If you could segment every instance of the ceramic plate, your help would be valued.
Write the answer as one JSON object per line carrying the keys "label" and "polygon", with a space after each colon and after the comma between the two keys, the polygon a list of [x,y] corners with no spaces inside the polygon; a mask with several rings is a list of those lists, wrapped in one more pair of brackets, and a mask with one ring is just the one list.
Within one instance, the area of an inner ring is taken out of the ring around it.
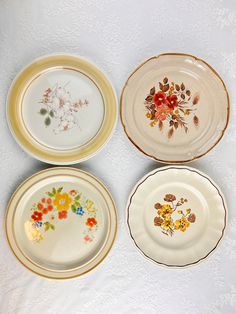
{"label": "ceramic plate", "polygon": [[223,236],[226,224],[226,206],[224,198],[221,192],[217,186],[209,177],[193,168],[177,166],[170,166],[157,169],[151,172],[141,179],[135,187],[129,199],[127,209],[127,221],[130,234],[135,244],[144,255],[149,259],[159,264],[174,267],[181,267],[195,264],[204,259],[215,249]]}
{"label": "ceramic plate", "polygon": [[101,149],[110,137],[116,121],[117,111],[116,97],[111,84],[102,72],[91,63],[79,57],[61,54],[59,55],[46,56],[36,60],[21,71],[13,82],[8,95],[7,106],[7,115],[10,128],[14,136],[20,145],[29,153],[36,158],[43,161],[54,164],[73,164],[88,159]]}
{"label": "ceramic plate", "polygon": [[215,70],[204,61],[193,56],[185,54],[163,54],[149,59],[133,72],[124,86],[121,98],[121,117],[125,131],[128,137],[140,151],[152,158],[161,162],[170,163],[181,163],[191,161],[204,155],[216,145],[223,135],[228,123],[229,115],[229,97],[224,83]]}
{"label": "ceramic plate", "polygon": [[117,222],[115,205],[109,192],[96,178],[89,174],[80,170],[71,168],[52,168],[36,174],[29,178],[16,190],[9,203],[6,215],[6,235],[12,251],[22,264],[35,273],[42,276],[55,279],[64,279],[78,276],[91,270],[103,260],[108,253],[113,243],[116,232]]}

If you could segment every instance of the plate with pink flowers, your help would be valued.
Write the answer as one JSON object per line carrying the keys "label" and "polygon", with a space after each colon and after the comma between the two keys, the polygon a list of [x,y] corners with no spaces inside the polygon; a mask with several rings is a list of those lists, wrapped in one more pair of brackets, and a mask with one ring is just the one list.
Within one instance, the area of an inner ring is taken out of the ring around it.
{"label": "plate with pink flowers", "polygon": [[42,57],[35,60],[21,71],[14,80],[9,91],[7,101],[7,114],[9,127],[17,142],[32,156],[42,161],[53,164],[64,165],[77,163],[88,159],[101,150],[110,138],[116,123],[117,111],[116,95],[112,86],[105,74],[90,62],[78,56],[63,54],[57,54]]}
{"label": "plate with pink flowers", "polygon": [[120,102],[121,108],[121,118],[124,129],[128,137],[138,149],[151,158],[161,162],[170,163],[182,163],[191,161],[204,155],[214,147],[219,142],[223,135],[228,124],[229,114],[229,96],[224,82],[212,67],[204,61],[188,54],[172,53],[166,53],[149,59],[139,66],[129,77],[123,89]]}
{"label": "plate with pink flowers", "polygon": [[182,166],[167,166],[151,171],[138,182],[131,193],[127,205],[127,224],[130,235],[135,245],[144,256],[157,264],[172,267],[183,267],[196,264],[205,259],[215,250],[225,233],[227,213],[227,209],[224,197],[220,189],[213,180],[203,173],[193,168]]}
{"label": "plate with pink flowers", "polygon": [[8,241],[13,252],[21,263],[36,274],[53,279],[64,279],[79,276],[89,271],[98,265],[108,253],[113,243],[115,237],[117,221],[115,204],[109,192],[99,180],[84,171],[71,168],[52,168],[38,173],[26,180],[15,192],[9,203],[6,216],[6,232]]}

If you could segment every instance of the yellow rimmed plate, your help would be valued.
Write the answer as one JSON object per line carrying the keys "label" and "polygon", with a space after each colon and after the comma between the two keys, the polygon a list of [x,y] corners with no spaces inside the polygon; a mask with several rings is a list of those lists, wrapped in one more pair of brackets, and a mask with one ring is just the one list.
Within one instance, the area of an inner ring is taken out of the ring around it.
{"label": "yellow rimmed plate", "polygon": [[89,173],[73,168],[59,167],[42,171],[32,176],[20,185],[11,198],[6,212],[5,223],[7,240],[14,254],[23,265],[36,274],[53,279],[65,279],[79,276],[96,267],[106,256],[110,250],[115,238],[117,227],[117,216],[114,202],[109,192],[101,182]]}
{"label": "yellow rimmed plate", "polygon": [[121,95],[120,104],[121,118],[124,129],[128,137],[131,141],[141,152],[155,160],[166,163],[182,163],[191,161],[203,156],[208,152],[219,142],[223,135],[228,124],[230,106],[228,93],[224,82],[212,67],[204,61],[189,54],[175,53],[166,53],[151,58],[146,61],[137,68],[130,76],[126,82]]}
{"label": "yellow rimmed plate", "polygon": [[196,264],[205,259],[215,250],[222,238],[225,232],[227,215],[227,206],[223,195],[221,191],[211,178],[196,169],[184,166],[170,166],[157,169],[150,172],[139,181],[134,188],[129,198],[127,206],[127,224],[130,235],[135,245],[145,257],[159,265],[180,268]]}
{"label": "yellow rimmed plate", "polygon": [[39,58],[22,70],[14,80],[8,94],[7,103],[7,116],[10,129],[17,142],[31,155],[39,160],[53,164],[63,165],[77,163],[88,159],[98,152],[110,138],[117,119],[117,104],[115,92],[111,84],[104,74],[92,63],[80,57],[66,54],[58,54]]}

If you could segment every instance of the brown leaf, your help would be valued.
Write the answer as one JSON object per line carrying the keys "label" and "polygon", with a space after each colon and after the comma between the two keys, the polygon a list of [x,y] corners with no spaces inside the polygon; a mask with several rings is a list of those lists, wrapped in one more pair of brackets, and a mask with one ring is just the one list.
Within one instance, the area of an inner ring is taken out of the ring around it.
{"label": "brown leaf", "polygon": [[189,97],[191,94],[190,90],[187,90],[186,93]]}
{"label": "brown leaf", "polygon": [[196,94],[193,99],[193,105],[196,105],[199,101],[200,97],[199,94]]}
{"label": "brown leaf", "polygon": [[196,221],[196,217],[194,213],[192,213],[188,216],[188,220],[190,223],[194,223]]}
{"label": "brown leaf", "polygon": [[184,99],[185,99],[185,95],[183,94],[181,94],[181,98]]}
{"label": "brown leaf", "polygon": [[168,78],[166,76],[163,80],[163,83],[166,84],[168,83]]}
{"label": "brown leaf", "polygon": [[174,125],[175,129],[179,128],[178,127],[178,122],[175,122]]}
{"label": "brown leaf", "polygon": [[167,92],[169,89],[169,84],[165,84],[167,85],[164,85],[162,90],[163,92]]}
{"label": "brown leaf", "polygon": [[172,120],[170,120],[169,125],[172,126],[174,125],[174,121]]}
{"label": "brown leaf", "polygon": [[149,95],[144,99],[148,102],[151,102],[153,100],[153,96]]}
{"label": "brown leaf", "polygon": [[180,90],[180,86],[177,84],[175,84],[175,88],[178,92]]}
{"label": "brown leaf", "polygon": [[182,91],[185,90],[185,86],[182,82],[181,84],[181,89]]}
{"label": "brown leaf", "polygon": [[159,84],[160,91],[161,89],[163,92],[163,85],[160,81]]}
{"label": "brown leaf", "polygon": [[170,139],[173,135],[174,130],[173,127],[171,127],[168,132],[168,138]]}
{"label": "brown leaf", "polygon": [[163,123],[160,119],[158,124],[160,131],[163,129]]}
{"label": "brown leaf", "polygon": [[153,87],[152,89],[151,87],[150,94],[150,95],[154,95],[155,93],[155,87]]}
{"label": "brown leaf", "polygon": [[199,125],[199,118],[195,115],[194,114],[193,121],[196,127],[197,126]]}
{"label": "brown leaf", "polygon": [[160,217],[155,217],[154,220],[154,225],[157,226],[161,226],[161,225],[163,221],[164,220]]}

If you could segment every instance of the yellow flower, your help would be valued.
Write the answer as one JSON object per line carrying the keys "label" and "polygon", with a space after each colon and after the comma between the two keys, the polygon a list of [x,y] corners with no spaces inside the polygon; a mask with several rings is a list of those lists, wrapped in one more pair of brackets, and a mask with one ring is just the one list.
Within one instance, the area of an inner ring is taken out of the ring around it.
{"label": "yellow flower", "polygon": [[146,113],[146,117],[149,118],[151,117],[151,115],[148,111],[148,113]]}
{"label": "yellow flower", "polygon": [[180,218],[182,219],[176,220],[175,225],[175,229],[177,230],[181,230],[179,231],[185,232],[187,228],[188,228],[190,224],[186,218],[184,217]]}
{"label": "yellow flower", "polygon": [[162,205],[162,206],[160,210],[158,210],[158,214],[163,217],[170,216],[172,213],[172,209],[170,205],[169,204],[166,204]]}
{"label": "yellow flower", "polygon": [[70,205],[72,201],[73,200],[69,197],[68,193],[62,193],[64,194],[58,193],[55,198],[53,202],[54,205],[57,206],[57,210],[60,211],[68,210]]}
{"label": "yellow flower", "polygon": [[167,219],[166,217],[161,225],[162,228],[166,230],[172,229],[174,228],[174,224],[173,220],[169,217],[167,217]]}

